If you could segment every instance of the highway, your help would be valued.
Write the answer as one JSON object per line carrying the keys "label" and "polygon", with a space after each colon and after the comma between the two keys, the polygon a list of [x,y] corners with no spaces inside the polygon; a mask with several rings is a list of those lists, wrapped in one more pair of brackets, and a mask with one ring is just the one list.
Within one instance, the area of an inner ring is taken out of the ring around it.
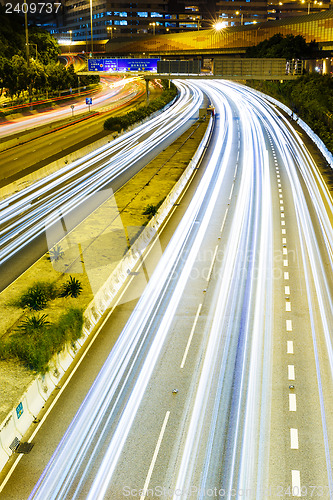
{"label": "highway", "polygon": [[[22,458],[4,486],[1,495],[7,499],[74,499],[171,498],[175,499],[238,498],[254,499],[302,497],[309,498],[333,498],[332,458],[333,422],[332,393],[333,357],[331,331],[332,317],[333,202],[306,146],[285,117],[248,88],[229,81],[203,81],[177,83],[192,90],[200,102],[200,91],[208,95],[215,107],[214,127],[209,146],[194,180],[178,201],[169,221],[115,301],[96,340],[74,375],[73,382],[66,386],[39,431],[30,438],[36,444],[30,454]],[[155,268],[138,301],[131,300],[134,288],[142,288],[144,269]],[[157,260],[158,244],[164,253]]]}
{"label": "highway", "polygon": [[[92,96],[93,102],[91,109],[93,111],[97,110],[109,109],[114,103],[125,95],[129,95],[133,96],[137,90],[133,82],[138,78],[126,79],[121,79],[113,77],[105,77],[101,79],[101,87],[96,93],[90,94],[86,94],[82,97],[77,97],[69,102],[62,103],[55,108],[39,110],[27,116],[17,117],[13,118],[8,121],[4,121],[0,123],[0,138],[35,128],[45,124],[66,118],[70,118],[74,113],[74,117],[88,112],[88,107],[85,100],[88,97]],[[74,105],[73,111],[70,105]]]}
{"label": "highway", "polygon": [[[180,83],[180,97],[174,105],[150,121],[118,137],[104,146],[78,160],[74,161],[63,168],[0,202],[1,221],[0,226],[0,266],[2,266],[1,288],[5,287],[13,277],[9,260],[22,251],[39,236],[45,234],[51,226],[58,222],[70,212],[74,218],[72,225],[69,221],[68,229],[74,226],[96,207],[94,203],[96,193],[104,190],[109,197],[107,189],[111,187],[114,191],[161,150],[171,143],[176,134],[180,135],[191,123],[191,118],[195,118],[202,103],[202,94],[196,90],[192,91]],[[55,233],[53,243],[49,239],[47,245],[51,246],[58,240]],[[35,261],[41,255],[34,255]],[[102,197],[98,197],[100,204]],[[15,267],[20,268],[19,263]]]}

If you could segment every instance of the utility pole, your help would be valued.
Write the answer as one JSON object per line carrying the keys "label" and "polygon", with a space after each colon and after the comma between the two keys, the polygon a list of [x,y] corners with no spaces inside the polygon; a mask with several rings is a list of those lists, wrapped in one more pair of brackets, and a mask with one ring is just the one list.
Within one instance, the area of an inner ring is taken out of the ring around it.
{"label": "utility pole", "polygon": [[[29,71],[30,66],[30,61],[29,44],[28,25],[28,21],[27,17],[28,7],[26,0],[24,0],[24,7],[25,25],[25,29],[26,49],[27,67],[28,69]],[[28,89],[29,99],[29,103],[31,103],[31,93],[32,89],[31,82],[32,81],[29,81],[29,91]],[[30,80],[30,76],[28,71],[29,79]]]}
{"label": "utility pole", "polygon": [[93,23],[92,4],[92,0],[90,0],[90,16],[91,32],[91,54],[93,54]]}
{"label": "utility pole", "polygon": [[28,6],[26,2],[26,0],[24,0],[24,7],[25,25],[25,30],[26,48],[26,55],[28,68],[30,65],[30,60],[29,62],[30,57],[29,50],[29,46],[28,27],[28,22],[27,18]]}

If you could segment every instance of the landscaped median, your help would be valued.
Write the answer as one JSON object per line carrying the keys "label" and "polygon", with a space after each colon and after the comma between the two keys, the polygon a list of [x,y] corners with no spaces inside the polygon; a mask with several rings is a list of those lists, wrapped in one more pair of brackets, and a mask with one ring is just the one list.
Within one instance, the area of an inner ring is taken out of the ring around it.
{"label": "landscaped median", "polygon": [[[4,359],[0,363],[3,385],[0,412],[0,468],[2,468],[54,388],[58,383],[78,351],[101,318],[129,274],[167,216],[189,179],[193,174],[209,138],[211,121],[200,120],[169,147],[159,155],[115,193],[105,192],[106,201],[74,230],[63,238],[57,246],[44,256],[0,295],[0,306],[3,313],[0,320],[0,328],[3,335],[1,351]],[[45,362],[47,355],[51,356],[50,363]]]}

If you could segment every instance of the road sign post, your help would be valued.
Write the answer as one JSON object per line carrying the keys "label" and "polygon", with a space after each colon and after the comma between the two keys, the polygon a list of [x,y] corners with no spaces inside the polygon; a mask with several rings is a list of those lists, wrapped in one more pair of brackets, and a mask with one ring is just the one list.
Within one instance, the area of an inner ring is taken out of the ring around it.
{"label": "road sign post", "polygon": [[74,115],[74,105],[73,104],[69,107],[71,107],[72,113],[72,118]]}
{"label": "road sign post", "polygon": [[92,104],[92,99],[91,97],[87,97],[86,100],[86,105],[90,106],[89,107],[89,113],[90,111],[90,107]]}

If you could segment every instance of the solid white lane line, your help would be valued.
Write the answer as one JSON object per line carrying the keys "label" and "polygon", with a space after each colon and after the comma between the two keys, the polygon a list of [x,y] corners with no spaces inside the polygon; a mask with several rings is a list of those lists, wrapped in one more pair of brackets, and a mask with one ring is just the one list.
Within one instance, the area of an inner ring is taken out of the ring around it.
{"label": "solid white lane line", "polygon": [[289,286],[285,286],[285,293],[286,295],[290,295],[290,287]]}
{"label": "solid white lane line", "polygon": [[294,365],[288,365],[288,379],[291,380],[295,380],[295,369]]}
{"label": "solid white lane line", "polygon": [[287,353],[290,354],[294,354],[294,352],[293,341],[287,341]]}
{"label": "solid white lane line", "polygon": [[233,182],[231,189],[229,197],[229,200],[231,200],[232,195],[234,187],[234,183]]}
{"label": "solid white lane line", "polygon": [[225,213],[223,221],[221,227],[220,231],[221,231],[222,233],[223,229],[227,215],[228,211],[229,208],[227,208]]}
{"label": "solid white lane line", "polygon": [[289,411],[293,411],[296,412],[296,407],[297,409],[296,402],[296,394],[289,394]]}
{"label": "solid white lane line", "polygon": [[292,496],[295,496],[300,497],[301,495],[300,473],[300,471],[296,470],[292,470]]}
{"label": "solid white lane line", "polygon": [[212,260],[212,261],[207,278],[207,282],[211,281],[210,280],[213,269],[218,248],[218,245],[216,245]]}
{"label": "solid white lane line", "polygon": [[290,445],[291,449],[297,449],[299,448],[298,437],[298,429],[292,428],[290,428]]}
{"label": "solid white lane line", "polygon": [[288,301],[286,302],[286,306],[285,310],[287,311],[291,311],[291,305],[290,301]]}
{"label": "solid white lane line", "polygon": [[189,349],[193,336],[196,326],[199,316],[202,306],[202,304],[199,304],[194,321],[188,340],[183,357],[180,367],[181,369],[184,367]]}
{"label": "solid white lane line", "polygon": [[143,489],[143,493],[140,498],[140,500],[144,500],[147,498],[145,493],[146,493],[152,474],[158,454],[163,437],[169,417],[171,411],[167,411],[164,420],[160,433],[156,446],[152,460],[150,466],[146,480]]}
{"label": "solid white lane line", "polygon": [[284,272],[284,278],[285,280],[289,280],[289,272]]}
{"label": "solid white lane line", "polygon": [[292,320],[286,320],[286,330],[288,331],[292,331]]}

